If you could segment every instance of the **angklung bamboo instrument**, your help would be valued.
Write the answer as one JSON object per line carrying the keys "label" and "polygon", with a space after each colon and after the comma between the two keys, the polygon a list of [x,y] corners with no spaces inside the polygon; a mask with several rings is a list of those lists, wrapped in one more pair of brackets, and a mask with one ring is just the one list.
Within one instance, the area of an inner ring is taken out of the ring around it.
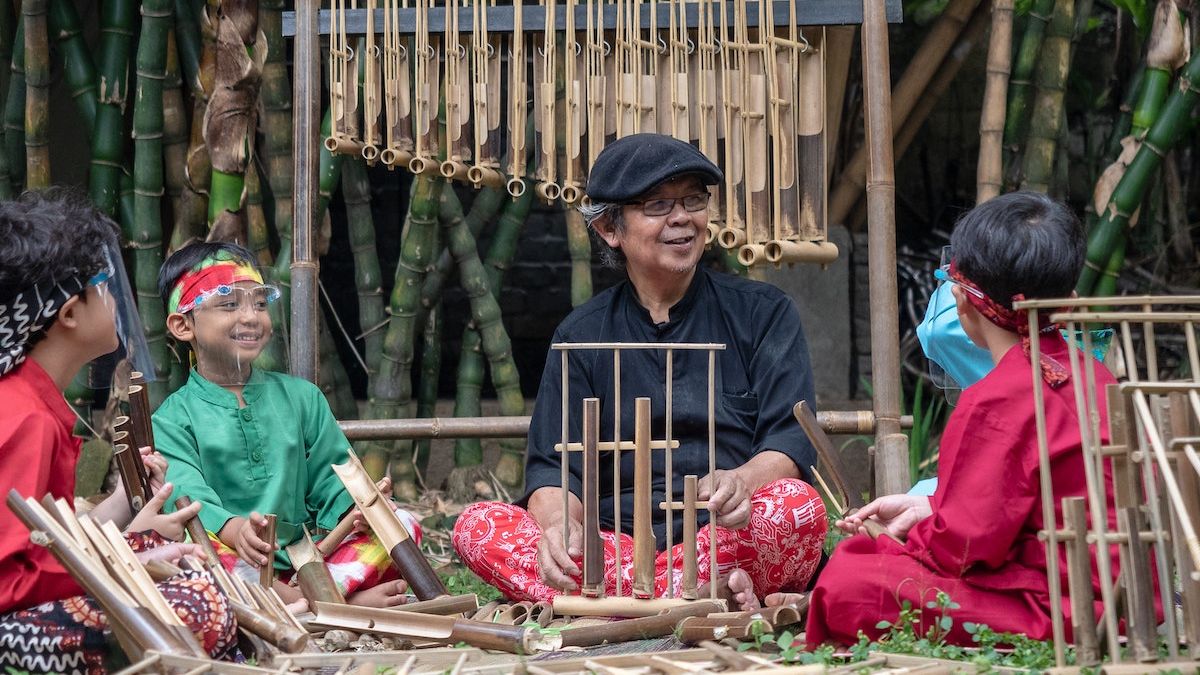
{"label": "angklung bamboo instrument", "polygon": [[[771,242],[794,241],[798,236],[799,201],[796,159],[796,119],[794,82],[796,78],[796,63],[799,51],[798,34],[794,15],[795,7],[792,1],[789,6],[793,15],[786,36],[777,35],[771,22],[761,23],[759,29],[766,55],[769,110],[769,133],[771,140],[771,151],[773,218]],[[808,46],[806,41],[803,46],[806,50]],[[763,16],[760,2],[760,16]]]}
{"label": "angklung bamboo instrument", "polygon": [[640,397],[635,400],[635,467],[634,490],[634,569],[633,594],[635,598],[652,598],[654,593],[656,542],[652,521],[652,498],[651,487],[652,457],[649,445],[650,437],[650,398]]}
{"label": "angklung bamboo instrument", "polygon": [[332,467],[381,542],[389,552],[399,571],[420,600],[429,600],[448,593],[446,589],[407,530],[393,511],[389,503],[366,472],[352,449],[348,449],[349,462]]}
{"label": "angklung bamboo instrument", "polygon": [[542,633],[539,629],[482,622],[446,616],[317,602],[313,608],[317,616],[309,620],[309,625],[325,628],[336,628],[417,639],[451,645],[462,642],[475,647],[522,654],[529,654],[558,648],[559,642],[556,636]]}
{"label": "angklung bamboo instrument", "polygon": [[557,130],[555,125],[556,69],[556,29],[555,24],[556,0],[543,0],[545,15],[545,24],[542,36],[542,46],[534,56],[534,79],[535,137],[538,161],[535,177],[540,183],[534,188],[538,197],[547,203],[551,203],[560,197],[560,186],[555,182],[557,175]]}
{"label": "angklung bamboo instrument", "polygon": [[[692,140],[690,121],[689,57],[695,49],[695,43],[689,38],[686,23],[687,2],[669,2],[666,7],[669,17],[669,30],[666,76],[668,80],[669,97],[668,106],[669,114],[665,116],[668,124],[667,133],[677,139],[687,142]],[[665,117],[660,113],[660,121]]]}
{"label": "angklung bamboo instrument", "polygon": [[581,79],[581,62],[584,58],[582,46],[577,39],[575,26],[576,18],[577,0],[567,0],[565,7],[564,74],[564,170],[559,196],[568,205],[577,205],[583,196],[582,137],[586,130],[584,97],[585,81]]}
{"label": "angklung bamboo instrument", "polygon": [[[583,402],[582,419],[583,457],[583,575],[580,593],[586,597],[600,597],[604,592],[604,558],[599,519],[599,425],[600,403],[598,398],[586,398]],[[563,455],[563,462],[567,461],[568,455]]]}
{"label": "angklung bamboo instrument", "polygon": [[296,578],[302,594],[310,603],[317,601],[336,603],[345,603],[345,598],[337,586],[325,563],[322,553],[313,542],[306,526],[302,538],[287,547],[287,553],[296,572]]}
{"label": "angklung bamboo instrument", "polygon": [[272,553],[267,556],[268,562],[260,568],[259,584],[264,587],[271,587],[274,581],[274,550],[277,546],[276,530],[277,519],[275,514],[264,514],[265,523],[261,525],[255,523],[254,527],[258,537],[272,546]]}
{"label": "angklung bamboo instrument", "polygon": [[379,157],[381,140],[380,123],[380,79],[381,51],[377,45],[375,17],[378,0],[367,0],[367,23],[364,49],[361,55],[363,62],[363,145],[361,153],[369,166],[374,166]]}
{"label": "angklung bamboo instrument", "polygon": [[440,174],[448,180],[466,181],[468,165],[464,162],[467,157],[467,144],[464,132],[470,122],[469,115],[470,110],[468,92],[470,81],[468,70],[469,52],[463,47],[459,25],[459,11],[461,7],[459,0],[446,0],[443,44],[445,76],[445,132],[447,159],[440,164]]}
{"label": "angklung bamboo instrument", "polygon": [[741,112],[745,95],[745,79],[743,75],[743,53],[736,43],[740,40],[738,27],[733,28],[735,36],[731,41],[730,15],[722,6],[721,19],[720,54],[722,67],[720,75],[721,113],[718,136],[723,135],[723,170],[725,179],[723,188],[725,212],[723,227],[719,230],[717,240],[720,246],[727,249],[738,249],[748,241],[742,213],[744,200],[743,190],[744,176],[743,120]]}
{"label": "angklung bamboo instrument", "polygon": [[401,40],[398,22],[399,0],[385,0],[384,25],[384,84],[386,147],[380,152],[380,160],[392,171],[396,165],[407,166],[413,155],[412,107],[411,94],[410,59],[407,39]]}
{"label": "angklung bamboo instrument", "polygon": [[525,189],[527,130],[528,111],[527,104],[528,76],[523,25],[523,0],[513,0],[514,27],[510,39],[509,62],[508,112],[509,154],[508,179],[506,185],[507,192],[515,198],[524,194]]}
{"label": "angklung bamboo instrument", "polygon": [[661,107],[665,110],[669,105],[669,97],[666,102],[659,99],[659,61],[666,55],[666,43],[658,38],[657,17],[657,0],[650,0],[650,26],[646,32],[646,38],[642,37],[641,20],[643,0],[634,0],[631,18],[636,37],[634,41],[638,76],[638,88],[637,109],[639,121],[638,129],[642,132],[664,132],[658,125],[658,105],[666,103]]}
{"label": "angklung bamboo instrument", "polygon": [[431,35],[429,27],[429,11],[432,0],[416,0],[416,23],[414,63],[415,96],[414,115],[415,140],[413,155],[409,163],[409,171],[416,175],[439,172],[440,166],[436,159],[439,144],[437,124],[439,88],[439,78],[437,38]]}
{"label": "angklung bamboo instrument", "polygon": [[[693,127],[698,139],[698,149],[715,164],[722,164],[718,143],[719,135],[719,113],[717,71],[715,63],[717,48],[712,3],[703,1],[698,6],[699,18],[693,69],[689,72],[693,76],[696,103],[689,108],[695,121]],[[723,184],[710,186],[709,219],[706,235],[706,245],[714,244],[724,221],[724,213],[722,209]]]}
{"label": "angklung bamboo instrument", "polygon": [[587,166],[592,166],[605,145],[606,137],[606,99],[608,95],[611,78],[606,77],[605,61],[611,50],[611,45],[604,39],[603,20],[603,4],[598,5],[596,0],[586,0],[585,10],[586,14],[585,58],[586,76],[586,110]]}
{"label": "angklung bamboo instrument", "polygon": [[[756,39],[753,43],[748,24],[746,0],[737,0],[736,22],[739,34],[737,48],[743,56],[745,92],[740,114],[743,121],[743,153],[746,158],[769,158],[767,113],[768,101],[766,55],[768,45],[765,39],[764,17],[765,13],[764,3],[759,2],[759,26]],[[738,259],[746,267],[765,259],[765,243],[770,239],[770,199],[767,164],[761,161],[745,161],[745,211],[746,243],[739,248]]]}
{"label": "angklung bamboo instrument", "polygon": [[332,0],[330,15],[330,85],[331,132],[324,142],[326,149],[332,152],[357,155],[361,152],[362,144],[358,136],[358,105],[356,51],[350,46],[346,32],[346,0]]}
{"label": "angklung bamboo instrument", "polygon": [[626,18],[631,13],[633,0],[616,0],[617,5],[616,16],[614,62],[615,67],[614,100],[614,115],[615,131],[618,138],[637,133],[641,124],[637,112],[638,102],[638,77],[635,41],[638,35],[634,27],[635,23]]}
{"label": "angklung bamboo instrument", "polygon": [[473,0],[473,17],[472,48],[474,72],[473,83],[474,164],[468,169],[467,178],[477,189],[485,186],[498,188],[505,185],[505,179],[500,169],[501,77],[501,48],[499,38],[490,36],[487,27],[488,4],[494,4],[494,0]]}
{"label": "angklung bamboo instrument", "polygon": [[120,584],[116,583],[102,565],[89,557],[69,533],[39,504],[31,498],[23,499],[15,489],[10,489],[6,502],[14,514],[30,531],[30,538],[36,544],[46,547],[84,590],[103,608],[116,637],[128,657],[135,661],[141,658],[143,653],[150,650],[171,654],[189,654],[192,650],[154,614],[138,604]]}
{"label": "angklung bamboo instrument", "polygon": [[129,396],[128,437],[130,446],[125,454],[118,459],[117,465],[122,478],[131,507],[135,513],[139,511],[153,494],[146,469],[141,457],[141,448],[146,447],[155,450],[148,393],[144,376],[139,372],[133,371],[130,376]]}

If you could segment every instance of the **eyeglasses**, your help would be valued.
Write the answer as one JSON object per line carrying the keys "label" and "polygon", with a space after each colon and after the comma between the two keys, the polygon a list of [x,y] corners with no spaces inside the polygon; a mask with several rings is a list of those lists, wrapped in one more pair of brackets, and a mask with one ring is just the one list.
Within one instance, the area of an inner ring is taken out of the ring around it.
{"label": "eyeglasses", "polygon": [[980,299],[987,299],[987,296],[980,290],[971,285],[964,284],[956,281],[949,276],[949,264],[945,264],[938,268],[934,272],[934,277],[940,282],[948,283],[957,286],[964,291]]}
{"label": "eyeglasses", "polygon": [[670,214],[674,209],[676,203],[681,202],[686,212],[698,212],[707,208],[711,194],[707,192],[700,192],[677,198],[663,198],[628,202],[624,204],[631,206],[640,206],[643,214],[652,217],[660,217]]}
{"label": "eyeglasses", "polygon": [[194,305],[197,310],[232,312],[239,312],[249,308],[256,312],[265,312],[270,304],[280,297],[280,292],[278,288],[266,285],[253,288],[244,288],[227,285],[221,285],[204,294]]}

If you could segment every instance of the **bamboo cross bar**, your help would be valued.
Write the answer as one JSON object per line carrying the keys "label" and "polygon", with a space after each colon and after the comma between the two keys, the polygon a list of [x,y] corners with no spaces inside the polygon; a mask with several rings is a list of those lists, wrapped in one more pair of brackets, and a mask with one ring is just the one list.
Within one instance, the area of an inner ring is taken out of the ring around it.
{"label": "bamboo cross bar", "polygon": [[635,467],[634,490],[634,523],[633,594],[635,598],[651,598],[654,594],[656,542],[653,530],[651,505],[652,497],[651,491],[652,455],[649,447],[650,435],[650,398],[640,397],[635,400]]}
{"label": "bamboo cross bar", "polygon": [[309,625],[324,628],[335,628],[418,639],[448,645],[464,642],[472,646],[520,654],[532,654],[540,651],[556,649],[559,643],[556,637],[542,633],[539,629],[481,622],[446,616],[317,602],[313,608],[317,616],[309,620]]}
{"label": "bamboo cross bar", "polygon": [[587,597],[600,597],[604,591],[604,558],[599,519],[599,453],[597,448],[599,435],[599,398],[586,398],[583,402],[582,420],[583,452],[583,575],[581,587],[581,594]]}
{"label": "bamboo cross bar", "polygon": [[[595,448],[600,452],[612,451],[618,449],[622,451],[628,451],[635,450],[636,446],[634,441],[622,441],[618,443],[611,441],[598,441]],[[668,448],[675,449],[679,449],[679,443],[676,439],[669,442],[665,440],[651,440],[649,446],[649,450],[665,450]],[[584,450],[584,443],[571,442],[566,445],[569,452],[580,452]],[[561,453],[563,446],[562,442],[554,444],[554,451]]]}
{"label": "bamboo cross bar", "polygon": [[274,551],[277,546],[276,530],[277,518],[275,514],[264,514],[265,525],[254,524],[257,536],[272,547],[272,553],[267,556],[268,560],[260,569],[259,583],[264,587],[271,587],[274,581]]}
{"label": "bamboo cross bar", "polygon": [[312,540],[308,530],[304,526],[302,538],[287,547],[287,553],[296,572],[296,579],[303,595],[310,603],[317,601],[336,603],[345,603],[345,598],[337,586],[324,560],[324,556]]}
{"label": "bamboo cross bar", "polygon": [[349,460],[346,464],[333,465],[333,469],[383,545],[389,552],[399,571],[419,599],[428,600],[449,593],[389,504],[364,469],[352,449],[347,449]]}

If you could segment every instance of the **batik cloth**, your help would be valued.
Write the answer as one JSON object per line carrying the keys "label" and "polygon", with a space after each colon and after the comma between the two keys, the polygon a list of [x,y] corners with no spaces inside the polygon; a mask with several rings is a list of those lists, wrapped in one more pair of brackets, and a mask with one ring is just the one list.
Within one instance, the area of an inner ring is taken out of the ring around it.
{"label": "batik cloth", "polygon": [[[325,560],[326,566],[343,596],[348,596],[358,591],[369,589],[381,583],[400,578],[388,551],[373,533],[354,533],[347,537]],[[226,545],[213,533],[209,532],[209,537],[215,548],[222,565],[229,571],[250,582],[257,583],[260,577],[260,569],[252,567],[237,555],[236,551]],[[418,521],[405,510],[395,510],[397,515],[419,546],[422,536],[422,531]],[[285,583],[291,583],[295,570],[278,570],[278,578]]]}
{"label": "batik cloth", "polygon": [[[0,667],[10,671],[101,674],[120,664],[123,658],[103,611],[95,600],[85,595],[77,595],[0,616]],[[157,585],[158,590],[211,657],[221,660],[230,657],[236,646],[236,622],[226,600],[207,571],[187,571]],[[154,532],[126,533],[126,539],[135,552],[170,543]]]}
{"label": "batik cloth", "polygon": [[[722,577],[738,567],[749,575],[759,596],[778,591],[800,591],[806,588],[820,561],[827,523],[823,502],[812,487],[797,479],[778,479],[759,488],[751,497],[752,512],[748,526],[738,530],[716,527],[718,576]],[[459,517],[453,531],[453,544],[467,566],[476,574],[514,600],[550,601],[562,592],[542,582],[537,566],[537,549],[543,530],[524,508],[504,503],[480,503],[467,507]],[[605,593],[615,595],[617,575],[622,578],[622,594],[631,594],[633,578],[633,538],[629,535],[603,531]],[[668,571],[666,550],[658,553],[655,564],[655,596],[665,596],[669,582],[678,595],[683,571],[682,542],[672,548],[674,567]],[[706,525],[697,531],[698,584],[705,584],[712,576],[709,553],[713,527]],[[616,558],[615,541],[619,535],[621,544],[620,563]]]}

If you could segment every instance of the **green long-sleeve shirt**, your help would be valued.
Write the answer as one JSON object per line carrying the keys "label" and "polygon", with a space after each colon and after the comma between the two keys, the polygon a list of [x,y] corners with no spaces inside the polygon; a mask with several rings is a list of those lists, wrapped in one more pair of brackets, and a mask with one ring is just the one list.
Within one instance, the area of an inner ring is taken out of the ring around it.
{"label": "green long-sleeve shirt", "polygon": [[275,566],[291,567],[283,548],[302,537],[301,525],[331,529],[354,503],[330,466],[345,462],[348,445],[320,389],[307,381],[284,374],[254,369],[242,392],[246,405],[240,408],[235,394],[191,371],[188,383],[169,396],[152,416],[156,447],[170,461],[166,478],[176,486],[171,501],[183,494],[203,504],[199,517],[206,530],[218,533],[228,520],[236,516],[246,517],[253,511],[276,514],[279,550]]}

